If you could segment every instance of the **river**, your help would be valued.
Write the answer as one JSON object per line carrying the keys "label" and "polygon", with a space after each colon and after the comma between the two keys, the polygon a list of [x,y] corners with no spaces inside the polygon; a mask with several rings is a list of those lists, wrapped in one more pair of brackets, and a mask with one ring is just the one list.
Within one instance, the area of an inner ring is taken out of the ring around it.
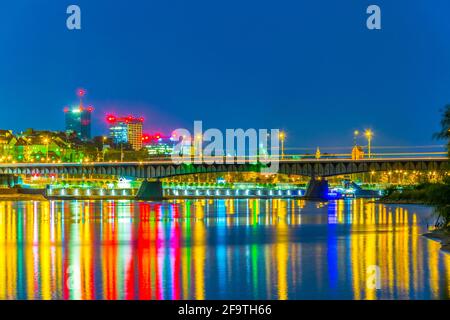
{"label": "river", "polygon": [[440,251],[440,244],[420,236],[433,221],[431,208],[417,205],[383,205],[360,199],[331,201],[327,204],[293,199],[251,199],[181,200],[160,202],[110,201],[0,201],[0,299],[448,299],[450,295],[450,255]]}

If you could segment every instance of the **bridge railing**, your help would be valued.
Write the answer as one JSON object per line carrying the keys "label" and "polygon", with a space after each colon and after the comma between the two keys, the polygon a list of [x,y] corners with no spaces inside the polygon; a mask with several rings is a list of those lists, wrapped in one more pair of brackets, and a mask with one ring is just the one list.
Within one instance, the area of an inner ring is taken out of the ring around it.
{"label": "bridge railing", "polygon": [[[55,162],[26,162],[14,163],[0,162],[0,167],[14,167],[52,165],[56,166],[73,165],[82,165],[105,164],[128,163],[138,164],[153,163],[169,164],[174,163],[173,159],[169,155],[164,157],[156,157],[148,159],[144,161],[124,161],[86,162],[67,163]],[[372,153],[370,158],[366,155],[354,161],[375,160],[388,160],[423,159],[440,160],[447,159],[447,152],[390,152],[388,153]],[[324,153],[319,157],[313,154],[290,154],[280,155],[276,158],[271,158],[268,160],[273,161],[276,159],[288,162],[292,161],[337,160],[352,160],[352,155],[348,153]],[[223,156],[223,163],[256,163],[265,160],[264,156],[247,156],[243,157]],[[218,158],[216,157],[198,156],[193,156],[189,158],[192,163],[209,163],[213,164]]]}

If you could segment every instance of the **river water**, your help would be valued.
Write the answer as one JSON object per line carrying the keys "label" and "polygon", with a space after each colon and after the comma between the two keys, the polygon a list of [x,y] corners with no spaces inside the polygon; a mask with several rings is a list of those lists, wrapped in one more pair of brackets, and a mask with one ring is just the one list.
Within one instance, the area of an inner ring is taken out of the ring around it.
{"label": "river water", "polygon": [[0,299],[448,299],[450,295],[450,255],[439,251],[440,244],[420,236],[433,221],[431,207],[411,205],[383,205],[360,199],[331,201],[327,204],[291,199],[238,199],[219,200],[176,200],[164,202],[100,201],[0,202]]}

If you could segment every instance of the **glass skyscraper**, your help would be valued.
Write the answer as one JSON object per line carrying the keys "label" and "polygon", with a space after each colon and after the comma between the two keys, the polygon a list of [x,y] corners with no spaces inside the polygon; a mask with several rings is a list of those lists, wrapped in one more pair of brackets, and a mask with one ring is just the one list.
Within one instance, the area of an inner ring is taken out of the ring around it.
{"label": "glass skyscraper", "polygon": [[84,108],[81,104],[79,107],[69,108],[65,108],[65,113],[66,133],[76,133],[77,137],[84,141],[91,139],[91,114],[94,108],[90,107]]}

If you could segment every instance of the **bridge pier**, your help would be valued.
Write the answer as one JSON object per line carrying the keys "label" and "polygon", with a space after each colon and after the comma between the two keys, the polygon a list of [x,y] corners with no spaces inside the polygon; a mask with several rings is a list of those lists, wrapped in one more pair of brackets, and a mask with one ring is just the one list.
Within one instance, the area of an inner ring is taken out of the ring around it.
{"label": "bridge pier", "polygon": [[144,180],[141,185],[138,191],[136,196],[136,200],[159,200],[163,199],[163,193],[162,182],[158,180],[156,181],[152,181]]}
{"label": "bridge pier", "polygon": [[17,175],[7,174],[0,174],[0,186],[13,187],[18,184],[19,184],[19,178]]}
{"label": "bridge pier", "polygon": [[312,200],[323,201],[327,201],[328,199],[328,181],[324,179],[316,180],[315,177],[312,177],[309,183],[305,194],[305,198]]}

